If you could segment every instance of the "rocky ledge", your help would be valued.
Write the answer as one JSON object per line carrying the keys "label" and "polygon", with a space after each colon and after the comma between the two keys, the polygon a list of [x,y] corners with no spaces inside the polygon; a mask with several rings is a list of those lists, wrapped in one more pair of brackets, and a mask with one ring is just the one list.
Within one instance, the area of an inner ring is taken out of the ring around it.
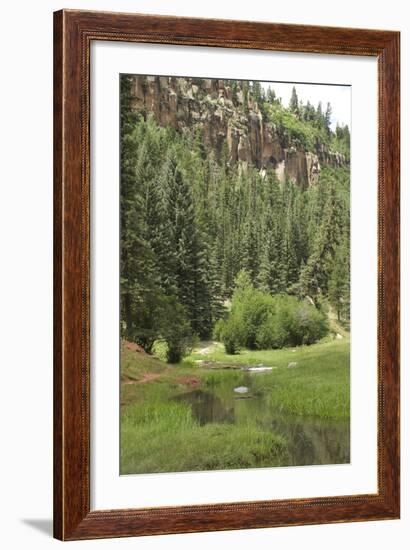
{"label": "rocky ledge", "polygon": [[226,143],[230,162],[238,164],[240,170],[246,171],[249,166],[256,166],[263,174],[273,169],[281,182],[288,178],[304,187],[314,185],[318,180],[322,163],[333,167],[346,165],[345,157],[339,153],[332,152],[323,144],[317,143],[314,151],[307,151],[291,138],[278,132],[274,121],[264,122],[258,103],[251,96],[246,98],[241,88],[235,90],[223,80],[149,76],[131,76],[131,105],[136,110],[145,110],[153,113],[157,122],[162,126],[170,125],[182,132],[195,126],[201,130],[204,144],[220,154]]}

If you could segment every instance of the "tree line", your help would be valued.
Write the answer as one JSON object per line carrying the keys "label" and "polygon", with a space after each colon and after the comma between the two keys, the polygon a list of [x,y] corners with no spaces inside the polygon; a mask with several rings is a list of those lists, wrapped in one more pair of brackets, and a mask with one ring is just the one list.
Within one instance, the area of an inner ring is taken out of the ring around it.
{"label": "tree line", "polygon": [[200,130],[190,129],[183,133],[169,127],[159,127],[151,115],[134,111],[131,106],[130,79],[123,75],[121,82],[121,328],[123,337],[138,343],[149,353],[157,339],[166,340],[169,362],[178,362],[193,336],[209,338],[213,333],[216,322],[227,315],[227,306],[232,298],[238,274],[243,270],[256,290],[271,295],[292,295],[298,300],[310,299],[317,309],[325,309],[330,304],[335,310],[340,320],[348,321],[350,308],[349,281],[349,169],[323,167],[318,185],[304,190],[290,180],[280,184],[272,171],[262,175],[251,166],[246,173],[239,173],[236,166],[230,165],[226,144],[218,155],[204,146]]}

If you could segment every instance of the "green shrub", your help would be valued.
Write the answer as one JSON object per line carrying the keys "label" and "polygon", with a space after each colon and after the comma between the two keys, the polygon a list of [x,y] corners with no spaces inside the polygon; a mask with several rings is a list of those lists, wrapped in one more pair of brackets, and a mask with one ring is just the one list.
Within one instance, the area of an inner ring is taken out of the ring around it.
{"label": "green shrub", "polygon": [[271,313],[260,326],[257,333],[257,343],[259,349],[278,349],[282,348],[288,344],[288,333],[283,322],[278,322],[278,317]]}
{"label": "green shrub", "polygon": [[272,297],[268,294],[254,288],[248,274],[245,270],[241,270],[238,275],[235,281],[235,290],[232,299],[232,304],[229,316],[222,326],[222,330],[221,339],[225,346],[227,353],[235,353],[238,347],[242,346],[251,349],[257,349],[257,332],[258,328],[264,321],[272,307]]}
{"label": "green shrub", "polygon": [[273,122],[276,128],[279,133],[290,138],[306,150],[314,151],[317,143],[329,143],[329,137],[325,129],[314,125],[313,123],[302,120],[279,103],[273,103],[265,107],[265,115],[269,121]]}
{"label": "green shrub", "polygon": [[243,338],[243,332],[244,332],[240,317],[236,315],[231,314],[225,321],[221,319],[218,323],[218,330],[217,328],[218,339],[223,342],[225,349],[226,353],[232,355],[238,352]]}
{"label": "green shrub", "polygon": [[240,343],[249,349],[257,349],[257,333],[259,328],[265,321],[272,309],[274,304],[272,296],[261,291],[252,289],[248,291],[244,296],[243,302],[236,305],[236,309],[235,313],[238,318],[237,324],[242,327],[242,333]]}
{"label": "green shrub", "polygon": [[161,322],[161,334],[167,345],[167,349],[166,354],[168,363],[179,363],[184,356],[188,354],[193,344],[194,338],[190,324],[188,320],[185,308],[179,303],[175,297],[171,296],[164,301],[163,314]]}
{"label": "green shrub", "polygon": [[273,296],[254,288],[247,278],[241,273],[237,280],[237,287],[232,298],[232,308],[227,319],[219,322],[215,330],[216,337],[224,343],[226,352],[230,354],[236,353],[241,346],[251,349],[277,349],[289,346],[308,345],[317,341],[326,335],[329,329],[325,315],[314,306],[305,301],[301,301],[294,296],[284,295]]}
{"label": "green shrub", "polygon": [[226,353],[232,355],[236,354],[238,351],[239,347],[237,341],[228,334],[225,335],[223,341]]}
{"label": "green shrub", "polygon": [[295,343],[292,345],[312,344],[326,335],[329,329],[327,321],[324,315],[312,305],[309,304],[305,303],[300,304],[294,313],[294,326],[293,335]]}
{"label": "green shrub", "polygon": [[224,319],[219,319],[215,324],[213,332],[213,336],[215,340],[220,341],[222,341],[222,338],[225,321]]}
{"label": "green shrub", "polygon": [[295,346],[307,344],[312,344],[326,335],[329,329],[325,315],[314,306],[305,301],[301,301],[292,296],[278,296],[274,298],[275,304],[275,308],[265,326],[262,325],[259,332],[259,343],[261,347],[270,344],[269,347],[276,348],[288,346]]}

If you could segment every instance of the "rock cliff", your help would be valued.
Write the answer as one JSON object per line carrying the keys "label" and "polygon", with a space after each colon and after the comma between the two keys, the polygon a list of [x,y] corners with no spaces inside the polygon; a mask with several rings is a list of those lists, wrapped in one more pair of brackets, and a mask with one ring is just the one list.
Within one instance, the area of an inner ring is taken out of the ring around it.
{"label": "rock cliff", "polygon": [[149,76],[131,76],[131,104],[134,109],[152,112],[160,126],[170,125],[183,132],[195,127],[201,130],[205,146],[214,149],[219,155],[226,143],[230,162],[237,163],[240,169],[246,171],[249,166],[255,166],[263,173],[273,169],[281,182],[288,177],[304,187],[314,185],[318,180],[322,164],[333,166],[342,166],[346,164],[345,158],[339,153],[331,152],[323,143],[316,143],[314,150],[306,150],[297,141],[278,131],[274,121],[264,121],[258,102],[244,92],[240,82],[234,87],[224,80]]}

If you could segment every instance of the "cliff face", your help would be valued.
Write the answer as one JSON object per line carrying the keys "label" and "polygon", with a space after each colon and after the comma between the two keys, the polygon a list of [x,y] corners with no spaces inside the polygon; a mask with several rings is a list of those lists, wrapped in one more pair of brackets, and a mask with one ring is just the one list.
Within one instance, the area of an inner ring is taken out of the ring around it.
{"label": "cliff face", "polygon": [[274,170],[281,182],[288,178],[293,180],[303,187],[313,185],[318,181],[322,163],[332,166],[342,166],[346,163],[343,155],[329,151],[325,145],[317,143],[314,151],[307,151],[290,138],[280,133],[273,122],[264,122],[258,103],[251,98],[246,98],[242,88],[234,90],[224,80],[149,76],[133,76],[131,82],[131,104],[135,110],[145,109],[153,113],[160,126],[170,125],[181,131],[197,126],[201,130],[205,146],[211,148],[220,154],[226,142],[230,161],[238,164],[240,169],[246,171],[249,165],[256,166],[263,173],[268,170]]}

